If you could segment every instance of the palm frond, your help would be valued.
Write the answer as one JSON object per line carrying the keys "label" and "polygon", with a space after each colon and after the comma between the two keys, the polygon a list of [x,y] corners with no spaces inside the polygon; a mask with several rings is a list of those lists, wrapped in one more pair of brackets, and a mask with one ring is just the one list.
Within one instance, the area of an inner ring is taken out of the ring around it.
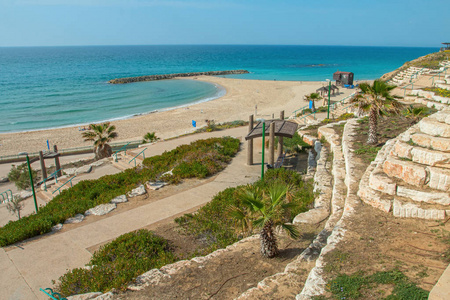
{"label": "palm frond", "polygon": [[300,234],[296,226],[291,224],[281,224],[281,227],[288,233],[291,238],[296,239],[298,238]]}

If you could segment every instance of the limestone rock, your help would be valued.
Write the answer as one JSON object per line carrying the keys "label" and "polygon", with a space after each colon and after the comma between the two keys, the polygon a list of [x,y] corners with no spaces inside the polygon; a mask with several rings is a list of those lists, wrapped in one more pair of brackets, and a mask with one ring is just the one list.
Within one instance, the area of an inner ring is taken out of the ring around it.
{"label": "limestone rock", "polygon": [[398,141],[397,141],[394,146],[391,152],[391,155],[394,156],[398,156],[403,158],[412,159],[411,152],[413,148],[412,146],[402,142]]}
{"label": "limestone rock", "polygon": [[25,199],[33,196],[33,195],[32,191],[23,191],[19,193],[19,194],[22,199]]}
{"label": "limestone rock", "polygon": [[133,291],[141,290],[148,286],[152,285],[156,285],[160,283],[162,280],[166,279],[171,278],[171,276],[167,274],[162,273],[159,269],[153,269],[137,277],[134,284],[129,285],[128,288],[130,290],[135,290]]}
{"label": "limestone rock", "polygon": [[63,228],[63,224],[60,223],[56,225],[51,228],[52,233],[53,232],[56,232],[62,229]]}
{"label": "limestone rock", "polygon": [[128,200],[126,196],[127,195],[121,195],[119,196],[118,196],[114,198],[110,201],[110,203],[114,203],[115,204],[127,202]]}
{"label": "limestone rock", "polygon": [[141,185],[134,189],[130,192],[127,194],[129,198],[130,198],[142,195],[146,193],[146,189],[145,189],[144,185],[141,184]]}
{"label": "limestone rock", "polygon": [[412,141],[416,144],[423,147],[428,148],[432,147],[431,148],[438,151],[449,152],[450,152],[450,139],[447,138],[437,137],[430,136],[425,134],[418,133],[411,136]]}
{"label": "limestone rock", "polygon": [[153,190],[157,190],[165,186],[167,183],[160,181],[158,181],[154,182],[150,181],[146,183],[146,187],[149,189]]}
{"label": "limestone rock", "polygon": [[86,165],[84,166],[83,166],[77,169],[76,170],[75,174],[77,175],[85,173],[90,173],[92,170],[92,166],[90,165]]}
{"label": "limestone rock", "polygon": [[388,176],[393,177],[399,178],[408,183],[417,186],[421,186],[425,184],[427,176],[427,174],[424,167],[422,167],[409,161],[404,161],[398,160],[392,157],[387,157],[383,165],[383,170]]}
{"label": "limestone rock", "polygon": [[92,293],[88,293],[71,296],[67,297],[67,300],[90,300],[95,299],[103,293],[99,292],[90,292]]}
{"label": "limestone rock", "polygon": [[329,211],[325,208],[315,208],[317,209],[312,209],[306,212],[298,214],[293,220],[293,224],[316,224],[325,219],[326,219],[329,214]]}
{"label": "limestone rock", "polygon": [[439,122],[440,121],[438,121],[428,117],[423,119],[418,123],[419,125],[420,131],[429,135],[438,137],[446,137],[446,138],[450,137],[450,127],[448,124]]}
{"label": "limestone rock", "polygon": [[317,137],[308,135],[306,135],[306,134],[302,136],[303,141],[308,144],[312,146],[313,146],[315,141],[317,140]]}
{"label": "limestone rock", "polygon": [[401,197],[409,198],[415,201],[420,202],[434,203],[446,205],[450,205],[450,197],[448,193],[436,192],[427,192],[413,189],[402,186],[398,186],[397,189],[397,195]]}
{"label": "limestone rock", "polygon": [[385,212],[390,212],[392,205],[392,201],[393,197],[392,196],[384,195],[380,192],[372,189],[366,185],[365,185],[361,181],[360,187],[357,193],[358,196],[366,203]]}
{"label": "limestone rock", "polygon": [[427,171],[429,174],[429,180],[427,184],[431,188],[440,190],[445,191],[449,191],[450,187],[450,170],[447,169],[443,169],[435,167],[427,167]]}
{"label": "limestone rock", "polygon": [[68,219],[63,223],[65,224],[70,224],[79,223],[83,221],[84,219],[84,215],[82,214],[79,214],[75,215],[75,216]]}
{"label": "limestone rock", "polygon": [[396,183],[391,179],[381,172],[378,173],[372,172],[369,177],[369,187],[375,190],[377,190],[383,193],[391,195],[395,195],[396,193]]}
{"label": "limestone rock", "polygon": [[97,206],[86,211],[84,215],[87,216],[91,215],[95,215],[99,216],[104,215],[110,212],[116,208],[116,204],[110,203],[108,204],[101,204]]}
{"label": "limestone rock", "polygon": [[438,151],[426,149],[427,148],[414,147],[411,151],[412,160],[415,162],[431,166],[434,166],[438,164],[448,164],[450,161],[450,153],[445,153]]}
{"label": "limestone rock", "polygon": [[412,203],[403,203],[397,199],[394,199],[393,212],[394,217],[414,218],[429,219],[436,220],[441,219],[445,219],[445,210],[433,209],[424,209],[417,205]]}
{"label": "limestone rock", "polygon": [[102,294],[93,299],[94,300],[112,300],[114,298],[114,294],[110,291],[111,292],[108,292],[104,294]]}
{"label": "limestone rock", "polygon": [[72,176],[76,174],[77,170],[77,168],[68,168],[63,170],[65,174],[69,175],[67,176]]}

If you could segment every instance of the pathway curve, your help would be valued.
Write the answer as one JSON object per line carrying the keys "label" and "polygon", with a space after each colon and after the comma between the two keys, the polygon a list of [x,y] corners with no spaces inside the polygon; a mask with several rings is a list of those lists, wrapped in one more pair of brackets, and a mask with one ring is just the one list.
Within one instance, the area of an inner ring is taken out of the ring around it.
{"label": "pathway curve", "polygon": [[[125,233],[145,227],[162,220],[207,203],[218,192],[226,188],[253,182],[259,178],[260,170],[260,165],[246,166],[246,143],[242,143],[242,149],[232,161],[229,166],[210,182],[162,199],[74,229],[69,231],[47,235],[25,244],[0,249],[0,263],[3,272],[0,273],[0,299],[47,299],[39,289],[53,286],[51,281],[57,279],[69,269],[82,267],[91,259],[91,253],[86,249],[115,238]],[[189,143],[195,140],[215,136],[221,136],[228,135],[243,139],[247,131],[246,127],[205,134],[199,134],[159,143],[150,146],[149,150],[154,156],[166,150],[170,150],[179,145]]]}

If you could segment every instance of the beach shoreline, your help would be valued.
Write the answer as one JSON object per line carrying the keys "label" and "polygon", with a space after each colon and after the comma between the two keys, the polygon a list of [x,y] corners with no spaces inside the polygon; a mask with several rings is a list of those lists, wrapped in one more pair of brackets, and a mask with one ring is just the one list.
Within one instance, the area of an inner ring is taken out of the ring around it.
{"label": "beach shoreline", "polygon": [[[228,122],[238,120],[248,120],[248,116],[256,113],[255,118],[271,118],[272,114],[277,118],[281,110],[285,110],[285,117],[290,116],[293,111],[308,104],[303,100],[303,96],[327,84],[325,82],[311,81],[279,81],[240,79],[205,76],[198,76],[187,80],[199,80],[213,84],[224,89],[226,93],[222,96],[208,101],[199,101],[171,109],[156,111],[110,122],[115,125],[119,136],[113,142],[118,142],[142,139],[147,132],[155,132],[158,137],[165,139],[192,132],[197,128],[192,128],[192,120],[196,121],[198,128],[206,125],[206,120],[213,120],[217,123]],[[36,152],[47,148],[47,139],[51,145],[57,145],[59,149],[91,146],[92,142],[83,141],[79,127],[84,125],[76,125],[61,128],[45,129],[31,131],[8,133],[0,133],[0,156],[16,154],[20,152]],[[331,101],[337,101],[348,95],[353,91],[343,88],[340,95],[331,97]]]}

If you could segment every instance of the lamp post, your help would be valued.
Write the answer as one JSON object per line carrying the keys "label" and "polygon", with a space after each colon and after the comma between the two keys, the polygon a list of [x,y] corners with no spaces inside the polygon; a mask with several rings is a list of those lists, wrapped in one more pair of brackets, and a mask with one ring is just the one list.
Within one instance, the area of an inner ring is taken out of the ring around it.
{"label": "lamp post", "polygon": [[331,88],[331,81],[328,79],[325,80],[329,82],[328,95],[328,102],[327,115],[327,119],[329,119],[330,102]]}
{"label": "lamp post", "polygon": [[26,157],[27,163],[30,179],[31,185],[34,201],[35,206],[36,214],[38,213],[38,208],[36,196],[34,186],[33,178],[28,153],[26,153]]}
{"label": "lamp post", "polygon": [[266,120],[262,119],[262,153],[261,171],[261,180],[265,179],[264,178],[264,162],[265,144],[265,121]]}

